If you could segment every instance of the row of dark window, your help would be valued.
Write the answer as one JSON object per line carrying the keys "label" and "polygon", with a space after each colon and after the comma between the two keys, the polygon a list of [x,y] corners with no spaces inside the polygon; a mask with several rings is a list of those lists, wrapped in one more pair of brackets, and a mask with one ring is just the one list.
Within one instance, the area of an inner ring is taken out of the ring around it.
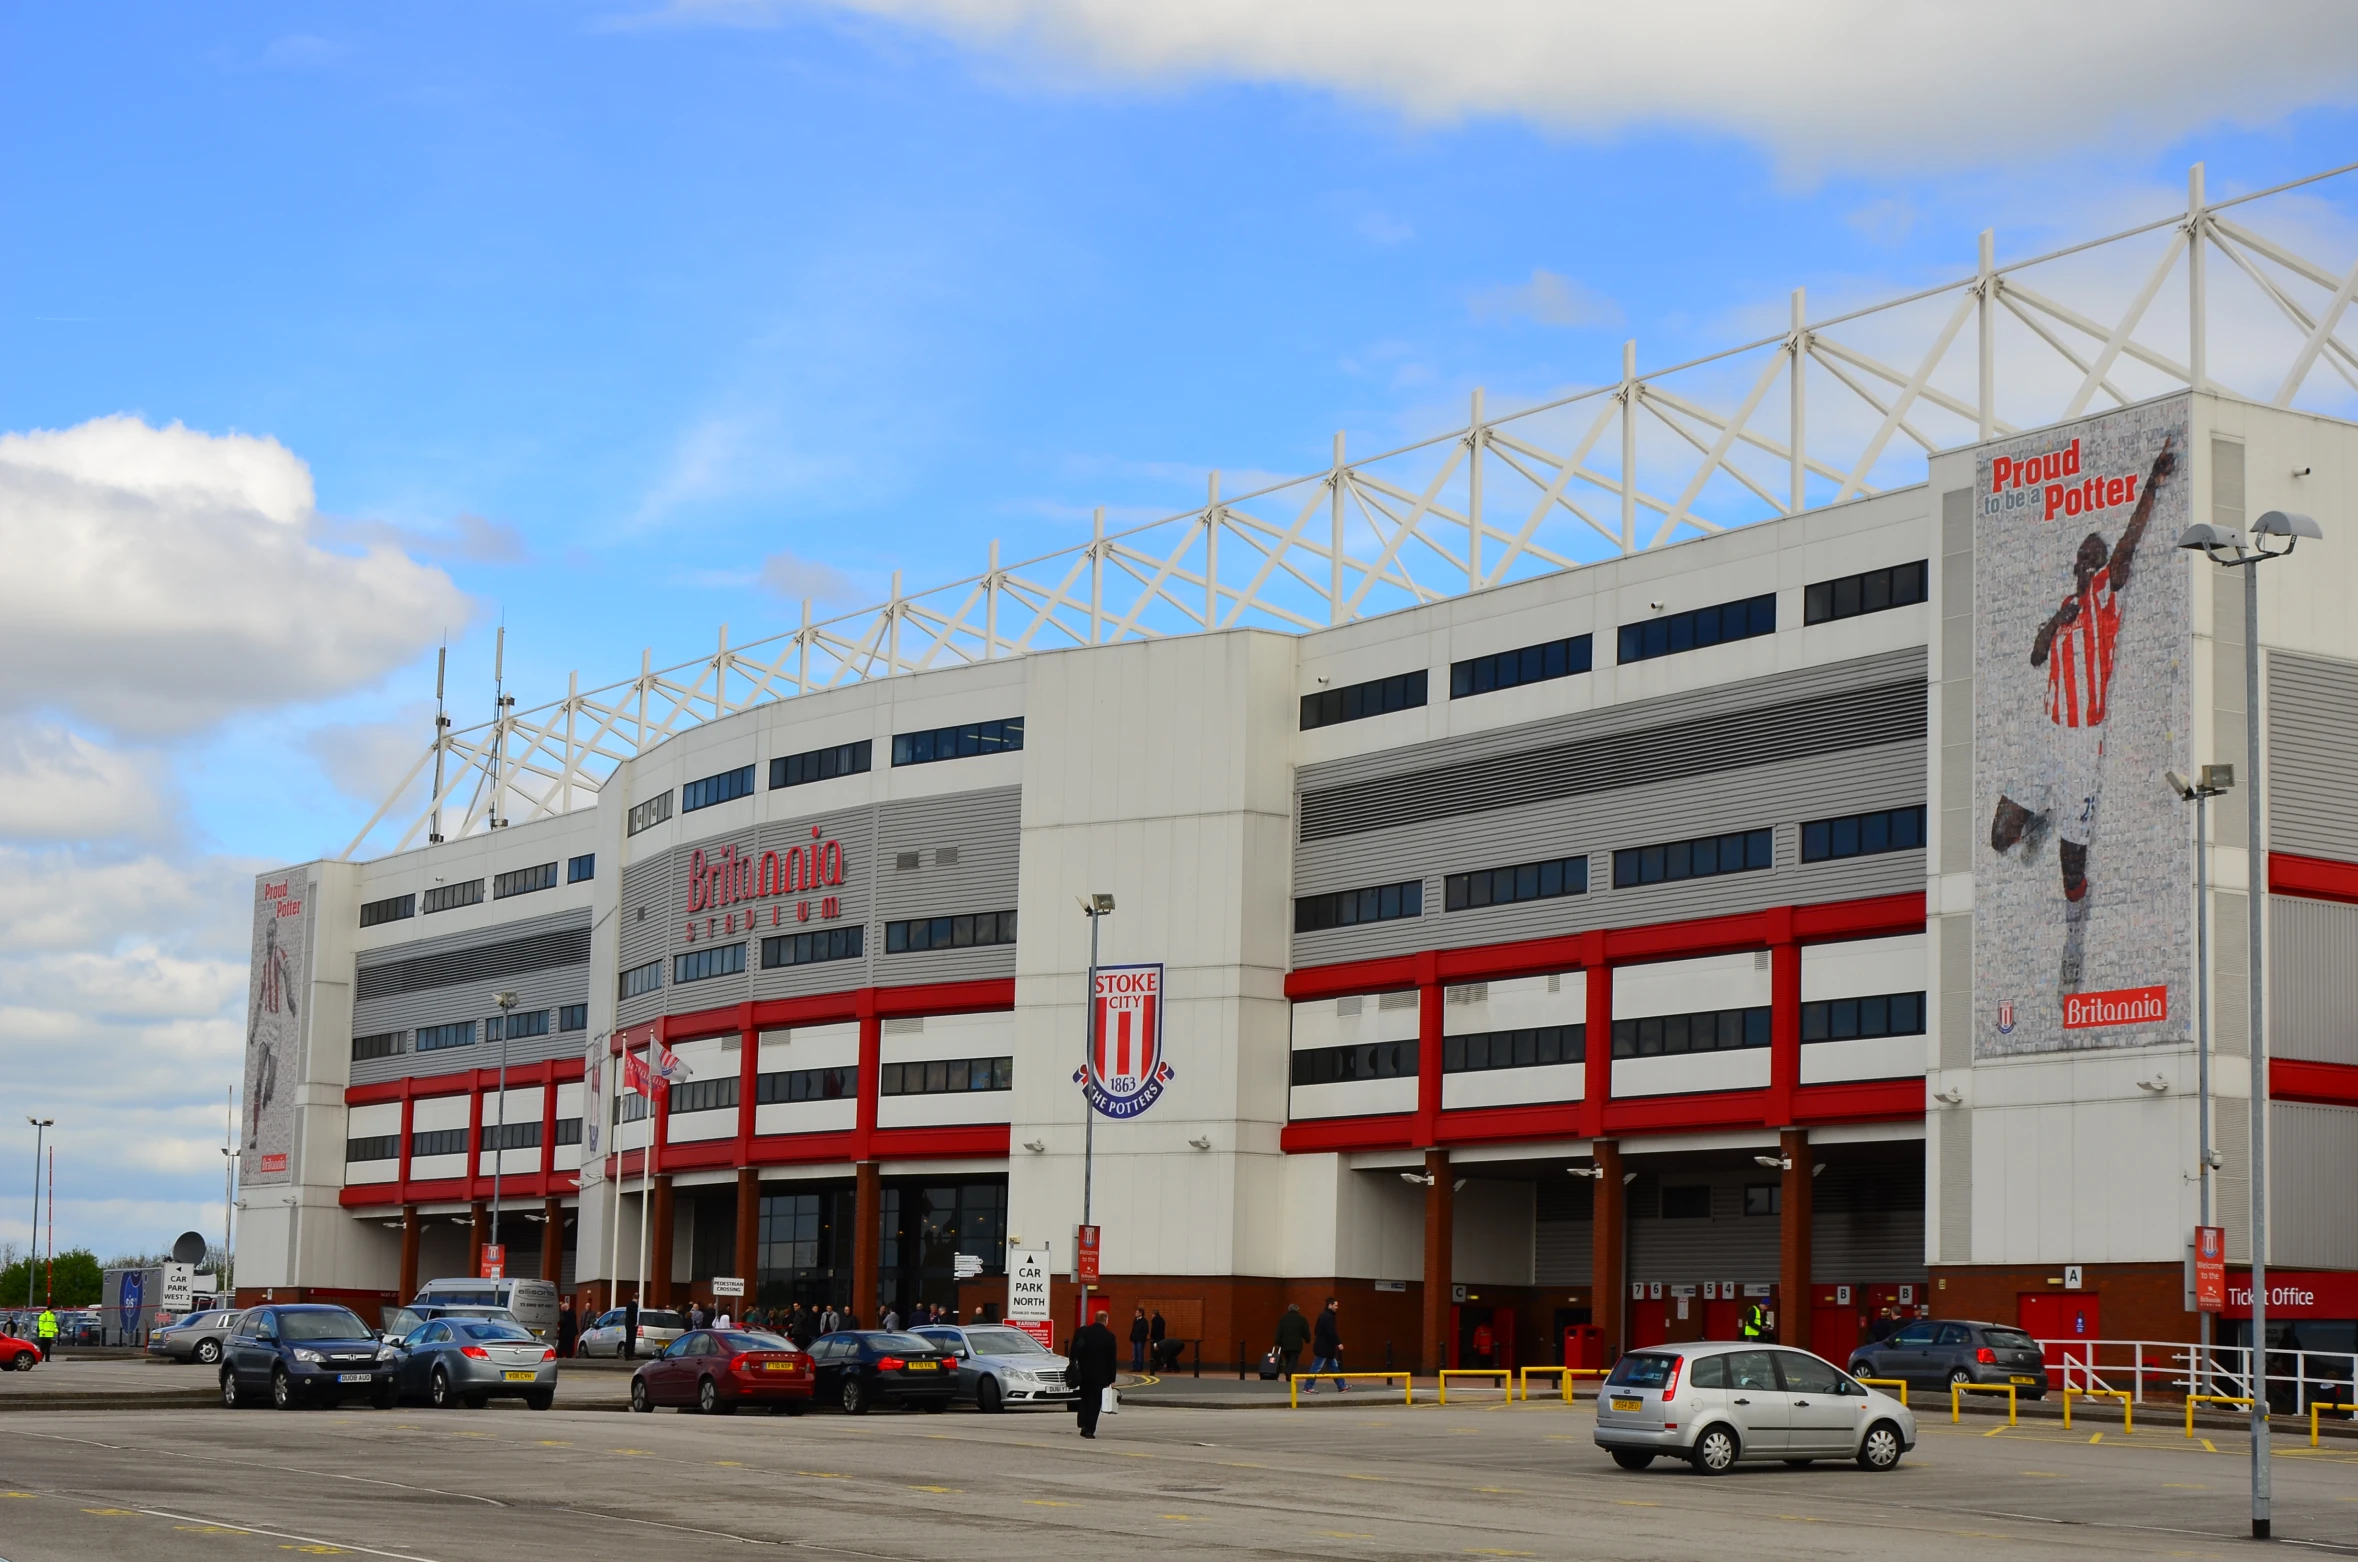
{"label": "row of dark window", "polygon": [[721,945],[710,945],[673,956],[673,983],[679,985],[729,975],[742,973],[746,968],[747,947],[743,942]]}
{"label": "row of dark window", "polygon": [[1655,845],[1618,849],[1614,853],[1614,886],[1621,888],[1766,869],[1773,867],[1773,830],[1756,829]]}
{"label": "row of dark window", "polygon": [[630,807],[626,819],[626,834],[634,835],[672,818],[672,793],[668,790]]}
{"label": "row of dark window", "polygon": [[355,999],[364,1001],[463,985],[493,990],[506,978],[575,965],[586,966],[590,956],[591,931],[586,925],[531,934],[498,942],[363,964],[355,972]]}
{"label": "row of dark window", "polygon": [[488,1152],[537,1148],[541,1145],[542,1125],[538,1118],[504,1124],[486,1123],[481,1126],[480,1148]]}
{"label": "row of dark window", "polygon": [[1613,1023],[1612,1056],[1617,1059],[1768,1047],[1771,1040],[1771,1008],[1767,1005],[1632,1019],[1616,1019]]}
{"label": "row of dark window", "polygon": [[457,883],[440,885],[426,891],[423,897],[423,913],[428,914],[480,904],[484,898],[483,880],[475,879]]}
{"label": "row of dark window", "polygon": [[1801,827],[1801,860],[1808,862],[1923,848],[1925,841],[1926,808],[1919,805],[1907,808],[1885,810],[1804,823]]}
{"label": "row of dark window", "polygon": [[[1660,1190],[1660,1218],[1667,1220],[1706,1220],[1711,1218],[1712,1188],[1707,1184],[1664,1185]],[[1748,1217],[1774,1216],[1781,1212],[1781,1187],[1774,1183],[1759,1183],[1744,1186],[1744,1215]],[[1704,1358],[1717,1366],[1724,1365],[1725,1357]],[[1698,1371],[1698,1385],[1703,1374]]]}
{"label": "row of dark window", "polygon": [[684,784],[680,794],[680,810],[683,814],[751,795],[755,789],[755,766],[749,764]]}
{"label": "row of dark window", "polygon": [[475,1040],[475,1025],[472,1020],[417,1028],[414,1050],[421,1052],[473,1045]]}
{"label": "row of dark window", "polygon": [[509,871],[495,875],[493,881],[493,896],[495,900],[517,895],[556,888],[558,863],[552,862]]}
{"label": "row of dark window", "polygon": [[[556,887],[558,864],[551,862],[494,875],[492,894],[494,900]],[[359,925],[364,928],[414,917],[418,911],[418,898],[413,892],[361,904]],[[480,880],[437,887],[426,892],[425,911],[431,913],[481,903],[483,886]],[[565,881],[574,884],[594,878],[595,853],[569,858]]]}
{"label": "row of dark window", "polygon": [[411,893],[361,904],[358,924],[364,928],[413,917],[416,912],[416,895]]}
{"label": "row of dark window", "polygon": [[[481,1126],[479,1147],[486,1152],[539,1148],[542,1142],[542,1121],[535,1119],[502,1125],[490,1122]],[[467,1133],[463,1128],[412,1132],[411,1153],[413,1158],[465,1153]],[[347,1139],[347,1163],[395,1160],[400,1156],[400,1134],[396,1132]],[[581,1118],[560,1118],[555,1125],[554,1144],[561,1146],[581,1143]]]}
{"label": "row of dark window", "polygon": [[1800,1011],[1801,1041],[1807,1042],[1924,1034],[1925,1030],[1925,996],[1922,991],[1820,1001],[1803,1002]]}
{"label": "row of dark window", "polygon": [[1445,911],[1458,911],[1522,901],[1583,894],[1587,888],[1588,859],[1584,855],[1446,876],[1445,881]]}
{"label": "row of dark window", "polygon": [[733,1108],[739,1104],[739,1078],[733,1074],[704,1079],[692,1079],[675,1082],[669,1086],[669,1111],[672,1115]]}
{"label": "row of dark window", "polygon": [[[1764,594],[1619,626],[1616,637],[1617,662],[1628,664],[1774,633],[1776,625],[1775,593]],[[1453,700],[1591,671],[1593,636],[1586,634],[1452,662],[1450,692]],[[1929,577],[1924,560],[1810,585],[1804,591],[1805,624],[1814,624],[1926,601]],[[1415,671],[1304,695],[1301,702],[1302,731],[1426,705],[1425,672]]]}
{"label": "row of dark window", "polygon": [[997,912],[896,921],[886,923],[886,952],[893,953],[1016,943],[1017,914],[1013,909]]}
{"label": "row of dark window", "polygon": [[352,1057],[355,1062],[398,1055],[401,1051],[402,1031],[395,1031],[355,1037],[352,1044]]}
{"label": "row of dark window", "polygon": [[857,1067],[852,1065],[837,1066],[765,1073],[757,1076],[756,1103],[760,1105],[857,1098]]}
{"label": "row of dark window", "polygon": [[795,934],[767,937],[762,940],[762,964],[765,969],[828,961],[860,958],[864,951],[864,924],[855,924]]}
{"label": "row of dark window", "polygon": [[1326,893],[1297,898],[1295,905],[1294,931],[1303,933],[1380,921],[1422,916],[1422,879]]}
{"label": "row of dark window", "polygon": [[549,1034],[551,1027],[552,1011],[544,1009],[533,1011],[511,1011],[503,1016],[497,1015],[487,1018],[484,1024],[485,1041],[512,1040]]}
{"label": "row of dark window", "polygon": [[1418,1071],[1418,1041],[1406,1040],[1303,1049],[1292,1053],[1291,1084],[1301,1086],[1393,1078],[1415,1078]]}
{"label": "row of dark window", "polygon": [[420,1131],[412,1133],[411,1154],[414,1158],[467,1153],[467,1131],[463,1128]]}
{"label": "row of dark window", "polygon": [[1024,743],[1024,719],[1020,717],[976,722],[893,736],[892,763],[895,767],[1022,750]]}
{"label": "row of dark window", "polygon": [[1444,1038],[1443,1073],[1448,1074],[1577,1063],[1585,1061],[1585,1024],[1519,1028]]}
{"label": "row of dark window", "polygon": [[[486,1018],[482,1023],[482,1041],[490,1042],[548,1035],[553,1028],[560,1033],[586,1030],[587,1004],[570,1004],[551,1010],[516,1011]],[[475,1022],[464,1021],[417,1028],[414,1051],[424,1052],[476,1044]],[[355,1061],[400,1054],[402,1032],[394,1031],[353,1038],[353,1055]]]}
{"label": "row of dark window", "polygon": [[1336,688],[1330,688],[1302,696],[1300,707],[1300,728],[1305,731],[1426,705],[1427,701],[1427,673],[1423,669]]}
{"label": "row of dark window", "polygon": [[662,961],[656,960],[620,972],[618,976],[618,999],[626,1000],[659,990],[662,984]]}
{"label": "row of dark window", "polygon": [[1013,1057],[999,1057],[881,1064],[878,1091],[883,1096],[1012,1090]]}
{"label": "row of dark window", "polygon": [[871,769],[872,743],[869,739],[771,759],[769,787],[775,789],[810,784],[847,775],[865,773]]}

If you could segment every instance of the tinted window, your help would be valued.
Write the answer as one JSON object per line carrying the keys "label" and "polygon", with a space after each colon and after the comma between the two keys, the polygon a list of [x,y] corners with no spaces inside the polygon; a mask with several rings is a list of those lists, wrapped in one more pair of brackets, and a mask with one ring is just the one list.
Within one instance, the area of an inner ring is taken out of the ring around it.
{"label": "tinted window", "polygon": [[1781,1373],[1786,1391],[1791,1393],[1830,1395],[1843,1393],[1849,1382],[1836,1368],[1816,1357],[1790,1351],[1775,1352],[1776,1363]]}
{"label": "tinted window", "polygon": [[2028,1334],[2015,1329],[2000,1327],[1987,1327],[1983,1332],[1985,1341],[1993,1347],[2004,1349],[2038,1350],[2037,1342]]}
{"label": "tinted window", "polygon": [[373,1338],[372,1333],[354,1313],[341,1308],[321,1311],[291,1312],[281,1316],[280,1333],[285,1338],[293,1340],[364,1340]]}
{"label": "tinted window", "polygon": [[644,1327],[672,1330],[686,1329],[685,1318],[680,1313],[668,1311],[644,1310],[639,1315],[640,1324]]}
{"label": "tinted window", "polygon": [[1727,1358],[1723,1356],[1711,1356],[1699,1359],[1694,1364],[1690,1377],[1690,1384],[1695,1388],[1724,1389],[1727,1385]]}
{"label": "tinted window", "polygon": [[778,1336],[759,1333],[731,1333],[713,1336],[729,1351],[790,1352],[796,1349],[790,1341]]}
{"label": "tinted window", "polygon": [[1952,1323],[1941,1327],[1936,1343],[1943,1346],[1965,1345],[1970,1343],[1970,1332],[1964,1325]]}
{"label": "tinted window", "polygon": [[1636,1388],[1660,1388],[1667,1380],[1670,1372],[1680,1358],[1670,1355],[1639,1353],[1625,1356],[1616,1364],[1608,1379],[1610,1385]]}
{"label": "tinted window", "polygon": [[1726,1358],[1728,1365],[1729,1388],[1733,1390],[1777,1392],[1778,1384],[1770,1353],[1763,1351],[1734,1352]]}
{"label": "tinted window", "polygon": [[916,1335],[907,1333],[878,1333],[868,1337],[868,1346],[875,1351],[900,1353],[913,1352],[927,1353],[936,1349],[934,1343]]}
{"label": "tinted window", "polygon": [[1046,1354],[1045,1349],[1027,1333],[1011,1329],[970,1330],[967,1337],[973,1350],[979,1354],[1008,1355],[1035,1353]]}
{"label": "tinted window", "polygon": [[478,1322],[468,1322],[456,1326],[455,1333],[462,1338],[489,1341],[512,1340],[532,1341],[534,1337],[527,1331],[515,1325],[487,1320]]}

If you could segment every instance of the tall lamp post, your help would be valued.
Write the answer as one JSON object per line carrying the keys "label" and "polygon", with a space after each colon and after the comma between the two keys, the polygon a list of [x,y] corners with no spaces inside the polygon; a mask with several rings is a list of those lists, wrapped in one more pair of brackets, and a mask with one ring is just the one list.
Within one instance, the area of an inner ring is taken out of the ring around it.
{"label": "tall lamp post", "polygon": [[[2323,540],[2317,522],[2303,514],[2273,510],[2257,518],[2249,545],[2235,528],[2200,522],[2187,528],[2178,539],[2179,548],[2201,552],[2219,567],[2243,569],[2246,723],[2247,864],[2250,1109],[2251,1386],[2250,1429],[2251,1534],[2258,1540],[2271,1534],[2271,1483],[2266,1369],[2267,1139],[2268,1096],[2264,1028],[2263,920],[2267,904],[2266,850],[2262,830],[2260,745],[2260,634],[2257,565],[2290,555],[2302,537]],[[2268,538],[2282,539],[2282,548],[2266,547]]]}
{"label": "tall lamp post", "polygon": [[[1084,1081],[1095,1063],[1098,1036],[1096,992],[1101,921],[1116,909],[1113,895],[1100,892],[1081,899],[1081,905],[1090,927],[1090,953],[1085,1005]],[[1086,1088],[1083,1092],[1085,1117],[1082,1227],[1092,1225],[1094,1106]],[[1084,1279],[1081,1292],[1081,1323],[1085,1326],[1090,1320],[1089,1306],[1091,1287]],[[1076,1243],[1075,1266],[1079,1273],[1079,1255]]]}
{"label": "tall lamp post", "polygon": [[[2235,767],[2227,764],[2203,765],[2192,783],[2174,772],[2165,772],[2165,779],[2182,800],[2194,803],[2196,821],[2195,870],[2198,917],[2198,1143],[2199,1227],[2212,1225],[2211,1178],[2217,1167],[2217,1152],[2212,1148],[2209,1001],[2209,940],[2207,882],[2207,801],[2233,788]],[[2204,1311],[2199,1314],[2199,1338],[2203,1346],[2204,1378],[2208,1378],[2209,1348],[2214,1342],[2214,1314]]]}
{"label": "tall lamp post", "polygon": [[[520,1000],[513,990],[495,993],[494,1002],[501,1012],[500,1027],[501,1032],[498,1071],[498,1099],[495,1112],[494,1144],[494,1196],[491,1209],[489,1245],[500,1248],[501,1176],[505,1155],[504,1120],[505,1095],[507,1087],[509,1018]],[[504,1275],[505,1255],[501,1247],[501,1265]]]}
{"label": "tall lamp post", "polygon": [[33,1210],[32,1223],[29,1229],[32,1235],[27,1252],[28,1283],[26,1307],[29,1311],[33,1306],[35,1277],[39,1268],[38,1262],[40,1219],[40,1177],[42,1161],[42,1144],[46,1129],[54,1124],[54,1119],[38,1118],[28,1115],[26,1121],[36,1127],[35,1175],[33,1185]]}

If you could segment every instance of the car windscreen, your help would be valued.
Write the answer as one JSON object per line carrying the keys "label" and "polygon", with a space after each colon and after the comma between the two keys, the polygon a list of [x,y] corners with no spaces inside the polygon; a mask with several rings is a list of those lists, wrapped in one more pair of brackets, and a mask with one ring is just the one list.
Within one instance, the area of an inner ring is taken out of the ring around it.
{"label": "car windscreen", "polygon": [[373,1338],[373,1334],[356,1315],[345,1309],[282,1312],[278,1316],[279,1338],[290,1340],[365,1340]]}
{"label": "car windscreen", "polygon": [[871,1348],[881,1351],[900,1353],[916,1352],[921,1353],[932,1353],[943,1349],[936,1343],[917,1335],[906,1333],[887,1333],[879,1332],[866,1337],[866,1342]]}
{"label": "car windscreen", "polygon": [[535,1337],[516,1324],[494,1320],[453,1319],[452,1323],[455,1334],[464,1339],[487,1341],[516,1340],[534,1342]]}
{"label": "car windscreen", "polygon": [[1047,1354],[1045,1348],[1029,1335],[1021,1331],[1010,1329],[970,1329],[966,1335],[971,1348],[977,1354],[994,1355]]}
{"label": "car windscreen", "polygon": [[764,1333],[738,1332],[716,1333],[714,1337],[728,1350],[735,1352],[791,1352],[797,1349],[790,1341],[778,1336]]}
{"label": "car windscreen", "polygon": [[640,1327],[654,1329],[685,1330],[687,1326],[685,1318],[677,1312],[649,1310],[642,1310],[638,1316]]}
{"label": "car windscreen", "polygon": [[1623,1357],[1615,1366],[1607,1380],[1609,1385],[1645,1389],[1661,1388],[1680,1358],[1665,1354],[1635,1353]]}
{"label": "car windscreen", "polygon": [[2034,1338],[2019,1330],[2006,1327],[1986,1327],[1983,1332],[1986,1342],[1993,1347],[2029,1351],[2037,1351],[2038,1345]]}

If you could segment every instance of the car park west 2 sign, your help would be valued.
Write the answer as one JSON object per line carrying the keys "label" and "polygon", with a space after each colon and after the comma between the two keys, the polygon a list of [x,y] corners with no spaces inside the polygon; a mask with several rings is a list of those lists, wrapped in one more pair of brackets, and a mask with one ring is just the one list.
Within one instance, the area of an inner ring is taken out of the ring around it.
{"label": "car park west 2 sign", "polygon": [[1093,999],[1093,1042],[1086,1067],[1074,1076],[1095,1111],[1124,1120],[1140,1115],[1153,1105],[1175,1073],[1163,1055],[1164,966],[1157,963],[1097,967]]}

